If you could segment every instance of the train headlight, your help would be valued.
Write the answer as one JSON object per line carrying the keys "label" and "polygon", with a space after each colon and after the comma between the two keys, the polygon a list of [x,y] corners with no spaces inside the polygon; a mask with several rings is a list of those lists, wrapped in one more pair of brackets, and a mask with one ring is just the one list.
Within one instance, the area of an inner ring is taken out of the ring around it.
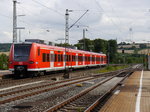
{"label": "train headlight", "polygon": [[8,63],[12,64],[14,62],[11,61]]}

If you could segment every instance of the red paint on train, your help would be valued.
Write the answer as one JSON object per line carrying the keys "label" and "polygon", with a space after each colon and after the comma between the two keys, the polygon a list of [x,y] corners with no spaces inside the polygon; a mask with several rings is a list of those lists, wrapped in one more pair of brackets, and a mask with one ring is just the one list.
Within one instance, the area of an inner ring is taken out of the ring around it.
{"label": "red paint on train", "polygon": [[16,44],[12,44],[10,51],[9,64],[9,69],[12,71],[21,73],[22,71],[23,70],[27,72],[31,72],[50,71],[61,70],[65,69],[65,51],[66,53],[66,66],[70,68],[79,68],[84,67],[97,66],[106,65],[107,63],[107,58],[105,54],[91,52],[79,50],[75,50],[73,49],[53,46],[46,45],[35,43],[20,43]]}

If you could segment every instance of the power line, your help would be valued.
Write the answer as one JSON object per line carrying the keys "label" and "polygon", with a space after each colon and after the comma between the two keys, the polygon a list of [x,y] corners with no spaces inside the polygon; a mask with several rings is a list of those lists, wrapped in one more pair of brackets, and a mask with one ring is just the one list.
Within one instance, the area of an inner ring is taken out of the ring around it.
{"label": "power line", "polygon": [[[111,18],[105,13],[105,14],[111,21],[114,25],[114,27],[115,25],[117,29],[121,32],[122,32],[119,27],[120,26],[116,26],[118,25],[111,19],[113,18]],[[104,10],[101,6],[97,0],[95,0],[97,6],[104,12],[106,12]]]}
{"label": "power line", "polygon": [[49,7],[35,0],[31,0],[34,2],[50,10],[64,17],[64,14],[61,13],[56,10]]}

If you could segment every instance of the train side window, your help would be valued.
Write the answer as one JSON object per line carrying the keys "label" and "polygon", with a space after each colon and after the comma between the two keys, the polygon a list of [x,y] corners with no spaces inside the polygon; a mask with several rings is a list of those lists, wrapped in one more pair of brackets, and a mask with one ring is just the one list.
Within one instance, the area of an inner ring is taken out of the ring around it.
{"label": "train side window", "polygon": [[50,62],[50,54],[47,54],[47,62]]}
{"label": "train side window", "polygon": [[74,63],[75,59],[75,56],[73,54],[72,56],[72,60]]}
{"label": "train side window", "polygon": [[88,61],[90,61],[90,56],[88,56]]}
{"label": "train side window", "polygon": [[45,62],[46,62],[46,53],[43,53],[42,56],[42,61]]}
{"label": "train side window", "polygon": [[60,54],[58,54],[58,62],[61,62],[62,60],[62,55]]}
{"label": "train side window", "polygon": [[55,54],[55,62],[59,61],[58,60],[58,56],[59,55]]}
{"label": "train side window", "polygon": [[62,54],[60,54],[60,63],[62,60]]}
{"label": "train side window", "polygon": [[78,56],[78,61],[80,61],[80,56]]}
{"label": "train side window", "polygon": [[69,63],[71,60],[71,55],[69,55]]}
{"label": "train side window", "polygon": [[101,61],[103,62],[103,57],[101,57]]}
{"label": "train side window", "polygon": [[38,56],[40,56],[40,48],[38,48]]}

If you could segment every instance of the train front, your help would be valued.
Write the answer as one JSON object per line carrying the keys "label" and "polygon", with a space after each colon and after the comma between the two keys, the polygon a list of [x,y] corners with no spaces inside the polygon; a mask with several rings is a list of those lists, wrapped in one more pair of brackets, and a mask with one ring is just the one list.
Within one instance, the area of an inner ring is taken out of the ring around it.
{"label": "train front", "polygon": [[32,44],[30,43],[26,44],[28,43],[19,43],[17,44],[12,44],[10,51],[9,64],[9,70],[14,72],[14,75],[17,77],[23,76],[27,75],[27,70],[29,66],[29,64],[33,64],[33,61],[30,61],[30,55]]}

